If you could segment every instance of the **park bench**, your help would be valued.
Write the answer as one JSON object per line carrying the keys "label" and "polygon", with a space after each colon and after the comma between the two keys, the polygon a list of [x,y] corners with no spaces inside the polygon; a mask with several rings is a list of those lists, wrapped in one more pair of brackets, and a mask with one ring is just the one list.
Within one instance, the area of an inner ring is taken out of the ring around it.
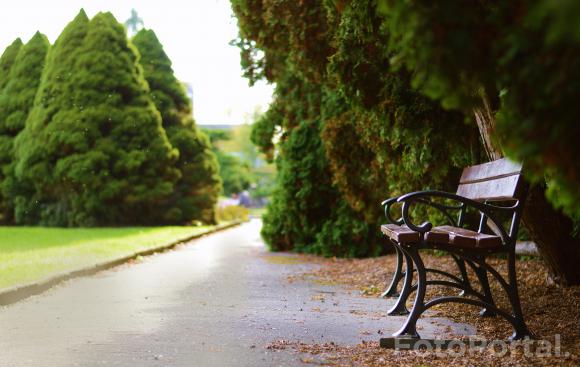
{"label": "park bench", "polygon": [[[515,265],[516,260],[515,245],[526,193],[526,186],[521,175],[521,165],[504,158],[496,161],[464,168],[456,194],[438,191],[423,191],[410,193],[383,201],[385,213],[390,223],[381,226],[381,230],[394,246],[397,254],[397,263],[391,283],[383,296],[398,296],[397,303],[389,310],[388,315],[408,315],[404,325],[392,337],[399,338],[419,339],[416,324],[421,315],[433,306],[448,302],[455,302],[482,307],[481,316],[501,316],[513,326],[514,332],[510,339],[514,340],[529,337],[530,333],[524,321],[518,292]],[[452,256],[457,268],[457,274],[425,266],[420,253],[421,249],[437,249]],[[426,205],[441,213],[447,225],[435,226],[429,222],[419,224],[413,219],[412,210],[417,205]],[[506,294],[510,309],[497,307],[489,283],[490,279],[497,281]],[[426,291],[430,286],[443,286],[461,291],[458,295],[442,296],[425,301]],[[507,262],[507,277],[503,276],[485,260],[492,255],[503,255]],[[409,312],[405,305],[412,292],[416,292],[414,304]],[[402,203],[401,218],[393,219],[392,211]],[[472,270],[479,287],[470,279],[468,269]],[[402,279],[403,283],[399,293],[398,286]],[[418,279],[413,285],[414,278]]]}

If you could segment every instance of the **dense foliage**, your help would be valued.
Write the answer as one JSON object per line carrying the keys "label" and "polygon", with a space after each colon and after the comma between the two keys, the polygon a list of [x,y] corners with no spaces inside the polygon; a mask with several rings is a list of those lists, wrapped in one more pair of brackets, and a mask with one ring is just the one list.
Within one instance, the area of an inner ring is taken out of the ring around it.
{"label": "dense foliage", "polygon": [[222,181],[222,193],[227,196],[238,194],[244,190],[248,189],[252,183],[252,176],[249,165],[238,156],[224,150],[221,146],[224,142],[231,141],[233,137],[231,131],[220,129],[208,129],[204,132],[208,135],[211,142],[213,151],[219,164],[219,175]]}
{"label": "dense foliage", "polygon": [[237,157],[231,154],[220,152],[216,152],[216,153],[220,169],[219,171],[223,181],[223,193],[228,196],[239,193],[249,188],[252,182],[250,168],[247,164]]}
{"label": "dense foliage", "polygon": [[162,123],[170,142],[179,152],[179,158],[175,165],[180,173],[180,178],[176,183],[172,195],[163,206],[166,213],[165,218],[168,222],[179,223],[186,223],[196,219],[205,222],[215,222],[215,206],[220,190],[220,179],[218,173],[218,164],[212,151],[210,141],[196,126],[192,116],[191,102],[185,91],[184,87],[174,75],[170,60],[154,32],[150,30],[142,29],[131,39],[141,55],[140,63],[143,67],[145,78],[149,84],[151,97],[162,117]]}
{"label": "dense foliage", "polygon": [[15,215],[17,223],[36,223],[47,225],[78,226],[144,224],[154,224],[165,218],[159,205],[167,200],[180,173],[173,166],[179,154],[170,144],[162,127],[160,115],[149,97],[149,90],[138,62],[137,52],[127,39],[124,27],[109,13],[99,13],[91,20],[82,12],[67,26],[49,52],[36,99],[23,131],[16,139],[16,177],[32,187],[32,195],[20,195],[15,201]]}
{"label": "dense foliage", "polygon": [[481,97],[488,99],[493,110],[497,112],[497,132],[494,137],[508,156],[525,161],[526,168],[536,181],[547,181],[547,194],[553,204],[564,209],[568,214],[580,219],[580,161],[572,158],[580,154],[576,141],[580,134],[580,112],[574,105],[580,93],[580,32],[577,20],[580,15],[580,3],[576,1],[525,0],[470,3],[458,0],[431,2],[392,0],[380,0],[381,7],[391,34],[391,47],[399,64],[413,70],[414,84],[431,97],[441,100],[444,105],[469,109],[481,102]]}
{"label": "dense foliage", "polygon": [[[459,168],[468,164],[508,156],[524,162],[524,173],[532,181],[522,220],[549,267],[552,279],[560,284],[579,284],[580,278],[576,265],[580,258],[580,239],[578,235],[580,211],[578,150],[575,141],[580,134],[579,115],[574,103],[580,91],[580,31],[575,20],[580,13],[579,2],[540,0],[462,2],[457,0],[430,2],[398,0],[313,0],[299,1],[231,0],[239,22],[242,66],[251,83],[262,77],[276,84],[276,101],[255,127],[252,139],[272,157],[279,152],[279,166],[286,165],[283,146],[292,132],[303,120],[318,124],[334,186],[352,209],[374,227],[380,215],[376,205],[382,198],[410,190],[429,188],[449,189],[456,183]],[[269,220],[265,217],[266,240],[272,242]],[[280,181],[277,195],[293,188]],[[299,232],[300,220],[293,220]],[[277,202],[280,209],[288,204]],[[271,216],[284,210],[270,211]]]}
{"label": "dense foliage", "polygon": [[320,254],[327,256],[361,256],[378,253],[380,249],[377,245],[375,229],[367,223],[342,200],[339,192],[332,184],[332,180],[321,139],[318,122],[302,121],[300,125],[290,131],[288,136],[280,145],[280,153],[277,159],[278,167],[277,185],[265,216],[262,234],[273,250],[292,250]]}
{"label": "dense foliage", "polygon": [[335,181],[352,207],[364,212],[367,220],[376,223],[381,216],[379,203],[386,197],[428,188],[453,190],[461,168],[479,160],[480,148],[476,126],[465,124],[463,115],[457,111],[445,111],[437,104],[413,89],[410,84],[411,75],[405,71],[390,70],[390,59],[392,55],[387,48],[389,35],[382,26],[373,1],[354,1],[340,12],[333,8],[328,9],[336,26],[332,44],[335,50],[328,65],[328,77],[337,91],[325,99],[323,117],[326,121],[323,137],[333,169]]}
{"label": "dense foliage", "polygon": [[4,88],[8,79],[10,72],[18,53],[23,44],[20,38],[18,38],[8,46],[0,57],[0,90],[1,92]]}
{"label": "dense foliage", "polygon": [[13,149],[14,139],[23,128],[29,112],[33,104],[48,50],[50,45],[48,39],[42,34],[37,32],[26,45],[21,48],[16,58],[8,76],[5,87],[0,93],[0,217],[4,223],[11,223],[13,214],[12,200],[23,189],[20,184],[16,182],[14,175],[14,154]]}
{"label": "dense foliage", "polygon": [[[479,145],[475,127],[465,124],[463,115],[457,111],[447,112],[411,88],[409,74],[404,71],[389,71],[391,54],[388,48],[389,35],[382,26],[373,1],[354,1],[347,7],[342,1],[337,8],[329,2],[315,1],[294,2],[288,1],[233,0],[232,4],[239,21],[242,65],[251,81],[264,77],[276,84],[276,100],[255,126],[252,137],[255,143],[273,157],[277,149],[278,187],[264,220],[263,235],[273,249],[293,249],[331,255],[359,256],[376,254],[382,250],[377,238],[382,199],[410,190],[430,187],[447,188],[458,179],[459,168],[478,159]],[[460,137],[462,144],[453,144],[453,139]]]}

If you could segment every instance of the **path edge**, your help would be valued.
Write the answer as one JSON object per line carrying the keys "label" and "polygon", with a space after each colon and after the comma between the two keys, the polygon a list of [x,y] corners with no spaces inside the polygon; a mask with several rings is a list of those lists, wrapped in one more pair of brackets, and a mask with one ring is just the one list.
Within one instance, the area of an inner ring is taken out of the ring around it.
{"label": "path edge", "polygon": [[111,260],[96,264],[57,274],[32,283],[17,286],[0,291],[0,307],[10,305],[35,295],[41,294],[59,284],[72,279],[89,276],[124,264],[139,257],[146,256],[170,250],[181,244],[212,234],[240,225],[246,221],[241,220],[237,220],[225,224],[219,225],[209,231],[195,234],[169,243],[152,248],[140,251]]}

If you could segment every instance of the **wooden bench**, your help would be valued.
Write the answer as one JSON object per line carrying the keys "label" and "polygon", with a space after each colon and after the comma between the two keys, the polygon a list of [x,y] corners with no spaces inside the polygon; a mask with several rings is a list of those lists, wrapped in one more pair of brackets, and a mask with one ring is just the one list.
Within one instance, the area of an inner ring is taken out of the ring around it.
{"label": "wooden bench", "polygon": [[[415,192],[383,201],[386,217],[392,223],[381,226],[381,231],[395,247],[397,254],[397,265],[390,285],[382,296],[398,296],[397,303],[389,310],[388,315],[409,314],[403,327],[392,336],[396,338],[416,339],[420,338],[416,328],[417,321],[424,312],[433,306],[447,302],[456,302],[482,307],[481,316],[501,316],[513,326],[514,332],[510,339],[514,340],[531,336],[523,318],[517,286],[515,263],[515,245],[526,193],[526,188],[521,175],[521,165],[505,158],[492,162],[465,168],[462,174],[456,194],[438,191],[427,191]],[[458,275],[439,269],[425,267],[419,249],[434,249],[443,250],[452,256],[458,269]],[[446,225],[434,226],[428,221],[418,225],[411,216],[412,208],[418,205],[426,205],[438,210],[447,221]],[[510,306],[508,310],[499,308],[495,303],[489,283],[489,276],[498,282],[506,293]],[[425,301],[426,289],[431,286],[444,286],[462,291],[458,296],[444,296]],[[507,262],[507,277],[503,276],[486,261],[489,255],[504,254]],[[470,229],[466,220],[468,212],[477,213],[478,223]],[[409,312],[405,305],[412,292],[416,292],[414,305]],[[393,219],[392,213],[396,204],[402,205],[400,219]],[[480,287],[473,287],[467,269],[472,270]],[[393,345],[392,340],[381,340],[381,345]],[[397,289],[402,279],[403,283],[400,293]],[[414,276],[418,281],[413,284]],[[437,275],[436,280],[430,275]]]}

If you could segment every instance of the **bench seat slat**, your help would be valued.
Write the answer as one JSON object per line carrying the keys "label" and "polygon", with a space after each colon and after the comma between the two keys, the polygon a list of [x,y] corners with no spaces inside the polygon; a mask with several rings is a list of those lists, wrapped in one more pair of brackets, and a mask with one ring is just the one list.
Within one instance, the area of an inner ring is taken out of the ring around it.
{"label": "bench seat slat", "polygon": [[[502,246],[502,242],[501,237],[493,235],[484,234],[462,228],[450,226],[440,226],[434,228],[425,234],[425,241],[433,243],[449,244],[469,248],[492,248]],[[421,239],[420,233],[413,231],[404,225],[386,224],[381,226],[381,230],[386,236],[399,243],[418,243]]]}
{"label": "bench seat slat", "polygon": [[404,225],[400,226],[395,224],[385,224],[381,226],[381,231],[388,237],[397,242],[401,243],[405,243],[420,242],[420,233],[414,231],[410,229]]}
{"label": "bench seat slat", "polygon": [[[458,227],[448,226],[441,226],[439,227],[435,227],[431,232],[427,232],[425,236],[426,241],[438,243],[446,243],[469,248],[493,248],[502,246],[503,243],[501,237],[494,235],[485,234]],[[447,233],[449,235],[448,242],[441,241],[441,237],[436,237],[432,235],[435,231]]]}
{"label": "bench seat slat", "polygon": [[450,235],[448,231],[441,230],[437,227],[435,227],[430,230],[430,231],[426,233],[425,238],[427,241],[437,243],[446,243],[444,244],[450,243]]}

